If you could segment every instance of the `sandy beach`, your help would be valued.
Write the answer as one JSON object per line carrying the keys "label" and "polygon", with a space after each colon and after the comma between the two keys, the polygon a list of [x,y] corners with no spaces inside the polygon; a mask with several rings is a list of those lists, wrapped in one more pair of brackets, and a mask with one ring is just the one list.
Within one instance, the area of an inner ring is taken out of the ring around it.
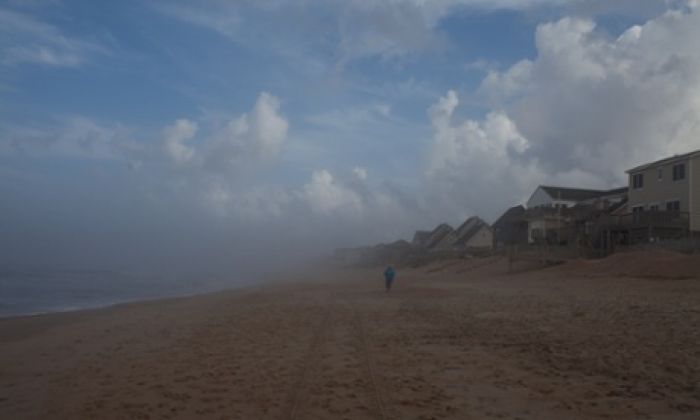
{"label": "sandy beach", "polygon": [[[128,304],[105,309],[0,320],[0,417],[10,419],[36,418],[165,419],[179,418],[248,419],[691,419],[700,418],[700,272],[697,257],[647,256],[641,254],[600,261],[581,261],[545,269],[522,265],[511,275],[504,260],[496,258],[444,262],[418,268],[400,268],[394,290],[385,294],[380,269],[324,269],[263,286],[194,297]],[[653,262],[656,271],[642,265],[640,261]]]}

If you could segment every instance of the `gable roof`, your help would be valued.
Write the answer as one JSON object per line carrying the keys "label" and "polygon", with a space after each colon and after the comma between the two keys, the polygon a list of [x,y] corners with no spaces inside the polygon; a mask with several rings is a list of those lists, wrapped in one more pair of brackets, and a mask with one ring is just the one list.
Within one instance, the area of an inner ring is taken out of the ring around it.
{"label": "gable roof", "polygon": [[538,190],[542,190],[553,199],[577,202],[580,202],[606,196],[623,194],[627,192],[628,187],[622,187],[609,190],[585,189],[565,187],[561,187],[540,185],[533,193],[530,198],[536,194]]}
{"label": "gable roof", "polygon": [[495,228],[500,227],[503,225],[508,224],[516,220],[526,212],[525,208],[521,204],[516,206],[512,207],[507,210],[493,223],[492,227]]}
{"label": "gable roof", "polygon": [[436,242],[432,243],[428,246],[426,248],[433,250],[445,250],[458,248],[464,246],[478,231],[484,227],[490,229],[489,225],[480,218],[475,216],[469,218],[456,229],[449,231]]}
{"label": "gable roof", "polygon": [[458,230],[458,235],[454,245],[458,245],[457,246],[466,244],[478,231],[485,227],[490,229],[487,223],[478,217],[472,217],[466,221]]}
{"label": "gable roof", "polygon": [[676,155],[658,160],[650,163],[643,164],[628,170],[625,172],[628,173],[641,171],[652,167],[657,166],[668,164],[679,160],[683,160],[695,157],[700,155],[700,149],[679,155]]}
{"label": "gable roof", "polygon": [[423,245],[429,237],[431,233],[430,231],[420,231],[420,230],[415,232],[413,239],[411,243],[414,246],[419,247],[423,246]]}
{"label": "gable roof", "polygon": [[436,227],[429,235],[422,244],[423,248],[429,249],[433,247],[443,240],[447,236],[455,230],[449,225],[444,223]]}
{"label": "gable roof", "polygon": [[468,218],[455,230],[455,234],[460,237],[463,235],[475,225],[479,224],[480,223],[485,223],[480,218],[476,216],[473,216]]}
{"label": "gable roof", "polygon": [[626,187],[621,187],[613,189],[606,191],[604,195],[614,195],[627,193],[629,189],[629,187],[625,186]]}
{"label": "gable roof", "polygon": [[544,190],[551,198],[556,199],[570,201],[581,201],[597,197],[605,194],[607,192],[602,190],[583,189],[563,187],[545,186],[538,187]]}

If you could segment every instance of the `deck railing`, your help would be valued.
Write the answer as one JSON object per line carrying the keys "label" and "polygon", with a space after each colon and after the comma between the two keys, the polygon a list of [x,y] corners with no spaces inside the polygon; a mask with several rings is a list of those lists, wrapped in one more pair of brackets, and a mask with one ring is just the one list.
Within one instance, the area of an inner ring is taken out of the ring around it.
{"label": "deck railing", "polygon": [[600,224],[610,226],[615,226],[623,228],[639,228],[652,226],[659,227],[676,227],[681,228],[689,226],[690,217],[688,212],[674,211],[644,211],[642,212],[631,213],[620,215],[608,215],[604,216],[599,219]]}

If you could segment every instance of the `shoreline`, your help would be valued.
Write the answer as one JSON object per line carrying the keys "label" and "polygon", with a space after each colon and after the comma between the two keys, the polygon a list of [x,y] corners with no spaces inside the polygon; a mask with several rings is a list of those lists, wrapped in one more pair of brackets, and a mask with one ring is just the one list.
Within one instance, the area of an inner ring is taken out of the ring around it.
{"label": "shoreline", "polygon": [[[173,299],[194,297],[217,293],[225,292],[239,289],[240,288],[230,288],[205,292],[196,292],[185,294],[178,294],[144,298],[137,298],[126,300],[121,300],[108,303],[103,303],[94,305],[51,310],[3,315],[0,315],[0,320],[4,320],[22,318],[43,316],[59,314],[82,312],[113,308],[118,306],[142,303],[155,303],[162,301]],[[244,288],[249,286],[241,286]]]}
{"label": "shoreline", "polygon": [[477,267],[461,262],[436,264],[418,269],[399,269],[394,290],[384,293],[381,273],[374,269],[350,269],[300,274],[254,286],[191,296],[124,303],[105,308],[0,319],[0,411],[12,418],[261,418],[297,416],[312,419],[338,418],[359,419],[375,417],[457,419],[468,418],[579,419],[695,419],[700,413],[700,398],[695,390],[700,382],[700,358],[692,351],[700,346],[700,335],[694,327],[700,322],[700,280],[663,281],[604,275],[586,278],[587,262],[507,275],[507,265],[498,263]]}
{"label": "shoreline", "polygon": [[87,311],[109,308],[120,305],[144,302],[148,302],[172,299],[180,298],[184,298],[242,289],[250,287],[255,287],[274,282],[274,280],[253,281],[242,282],[238,285],[231,285],[204,291],[175,292],[171,294],[165,294],[156,296],[138,297],[123,299],[119,299],[105,303],[100,303],[77,306],[70,306],[65,308],[40,310],[29,312],[22,312],[3,314],[0,313],[0,320],[27,317]]}

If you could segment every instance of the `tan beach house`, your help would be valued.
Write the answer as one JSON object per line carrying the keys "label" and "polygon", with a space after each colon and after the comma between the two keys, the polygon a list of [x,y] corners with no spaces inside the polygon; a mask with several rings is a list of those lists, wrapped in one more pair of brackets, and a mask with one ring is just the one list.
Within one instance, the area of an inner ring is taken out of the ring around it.
{"label": "tan beach house", "polygon": [[457,250],[491,249],[493,245],[493,234],[492,229],[487,223],[477,216],[467,218],[464,223],[444,236],[432,249],[436,251]]}
{"label": "tan beach house", "polygon": [[700,149],[681,155],[677,155],[635,167],[626,171],[629,176],[628,209],[637,217],[646,217],[645,213],[654,213],[686,222],[689,229],[693,231],[700,231]]}

